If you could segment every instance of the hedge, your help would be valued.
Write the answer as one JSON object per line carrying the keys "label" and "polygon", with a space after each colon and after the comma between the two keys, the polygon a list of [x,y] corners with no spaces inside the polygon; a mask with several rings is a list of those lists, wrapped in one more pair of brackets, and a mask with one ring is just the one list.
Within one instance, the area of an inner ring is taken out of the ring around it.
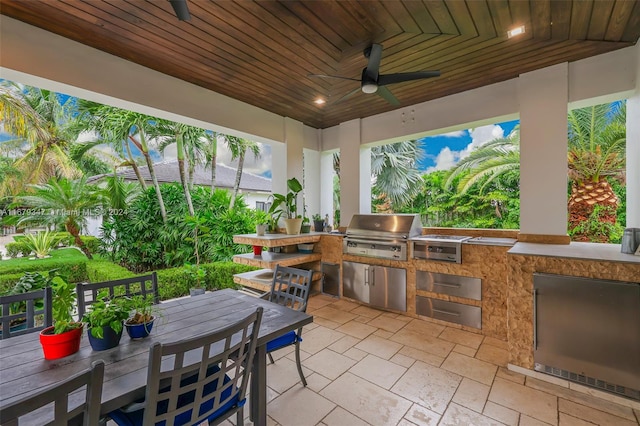
{"label": "hedge", "polygon": [[87,274],[87,280],[90,282],[99,282],[134,277],[136,274],[119,265],[106,260],[95,260],[87,262],[86,268]]}
{"label": "hedge", "polygon": [[5,246],[7,252],[7,256],[12,258],[16,258],[20,253],[24,257],[28,257],[32,251],[28,244],[22,241],[16,241],[18,242],[7,243]]}

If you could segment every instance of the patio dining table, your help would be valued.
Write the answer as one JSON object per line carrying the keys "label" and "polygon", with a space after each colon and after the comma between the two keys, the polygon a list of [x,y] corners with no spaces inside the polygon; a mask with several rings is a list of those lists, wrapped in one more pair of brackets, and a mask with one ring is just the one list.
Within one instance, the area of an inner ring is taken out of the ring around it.
{"label": "patio dining table", "polygon": [[[226,289],[197,296],[174,300],[158,305],[158,315],[151,335],[146,339],[134,340],[125,335],[117,347],[104,351],[92,351],[85,333],[78,353],[56,360],[44,360],[37,332],[0,341],[0,407],[28,396],[73,374],[90,366],[93,361],[101,359],[106,363],[101,406],[102,415],[144,397],[147,374],[148,350],[154,342],[168,343],[185,339],[228,325],[251,313],[260,305],[264,308],[251,378],[250,405],[252,417],[256,425],[267,425],[266,344],[273,339],[312,322],[312,316],[234,290]],[[35,425],[43,419],[35,418],[31,420]]]}

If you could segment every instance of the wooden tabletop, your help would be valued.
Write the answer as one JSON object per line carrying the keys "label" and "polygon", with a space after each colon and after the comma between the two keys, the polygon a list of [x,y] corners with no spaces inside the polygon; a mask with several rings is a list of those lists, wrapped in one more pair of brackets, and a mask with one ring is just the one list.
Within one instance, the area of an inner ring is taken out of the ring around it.
{"label": "wooden tabletop", "polygon": [[174,300],[158,305],[158,317],[149,338],[132,341],[125,332],[118,347],[109,350],[97,352],[90,347],[85,330],[80,349],[78,353],[56,360],[45,360],[37,332],[0,341],[0,407],[38,391],[90,366],[93,361],[101,359],[106,363],[102,400],[102,413],[106,413],[143,397],[146,380],[149,347],[155,342],[167,343],[185,339],[228,325],[251,313],[259,306],[263,306],[264,310],[257,346],[264,345],[274,338],[312,322],[312,316],[228,289],[193,297]]}

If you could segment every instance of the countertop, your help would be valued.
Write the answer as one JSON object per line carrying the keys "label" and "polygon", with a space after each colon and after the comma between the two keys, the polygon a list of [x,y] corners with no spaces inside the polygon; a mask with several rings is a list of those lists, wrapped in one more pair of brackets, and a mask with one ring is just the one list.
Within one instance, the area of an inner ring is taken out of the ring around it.
{"label": "countertop", "polygon": [[604,261],[633,263],[640,264],[640,256],[629,254],[621,253],[621,244],[615,244],[592,243],[576,242],[572,242],[568,245],[543,244],[529,243],[517,243],[508,252],[507,254],[555,257]]}

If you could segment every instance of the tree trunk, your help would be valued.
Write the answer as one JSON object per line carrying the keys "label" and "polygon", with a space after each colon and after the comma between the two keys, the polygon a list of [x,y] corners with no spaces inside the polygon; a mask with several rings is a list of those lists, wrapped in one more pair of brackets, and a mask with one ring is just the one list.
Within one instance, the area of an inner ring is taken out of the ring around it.
{"label": "tree trunk", "polygon": [[[601,223],[615,224],[617,219],[617,209],[619,204],[619,200],[607,180],[603,178],[596,182],[589,182],[581,184],[573,182],[571,190],[571,195],[568,202],[569,222],[569,229],[572,230],[590,220],[592,221],[596,220]],[[583,226],[584,230],[573,234],[574,241],[587,241],[608,242],[608,236],[597,232],[597,226],[595,230]],[[597,217],[592,217],[596,208],[598,208]]]}
{"label": "tree trunk", "polygon": [[91,253],[81,239],[79,234],[79,230],[77,227],[72,221],[68,220],[65,224],[66,229],[74,238],[75,243],[77,247],[81,249],[81,251],[85,254],[88,259],[92,260],[93,258]]}
{"label": "tree trunk", "polygon": [[128,141],[126,143],[126,149],[128,157],[133,169],[136,176],[140,184],[143,191],[145,191],[147,187],[146,183],[142,177],[138,167],[133,157]]}
{"label": "tree trunk", "polygon": [[239,190],[240,183],[243,169],[243,165],[245,157],[245,152],[247,151],[242,151],[238,158],[238,166],[235,179],[234,188],[230,204],[230,209],[233,209]]}
{"label": "tree trunk", "polygon": [[191,197],[190,193],[189,184],[186,178],[184,163],[184,149],[182,137],[181,135],[177,135],[176,142],[177,140],[177,153],[179,170],[180,178],[182,184],[185,197],[190,217],[195,215]]}
{"label": "tree trunk", "polygon": [[[153,168],[153,165],[146,142],[144,133],[139,125],[140,133],[140,147],[147,164],[152,181],[154,186],[158,201],[161,215],[164,224],[168,223],[167,222],[167,216],[165,207],[159,184]],[[133,140],[132,136],[128,137]]]}
{"label": "tree trunk", "polygon": [[216,186],[216,174],[217,152],[217,138],[213,138],[215,139],[212,141],[211,164],[211,189],[212,193],[215,190]]}

